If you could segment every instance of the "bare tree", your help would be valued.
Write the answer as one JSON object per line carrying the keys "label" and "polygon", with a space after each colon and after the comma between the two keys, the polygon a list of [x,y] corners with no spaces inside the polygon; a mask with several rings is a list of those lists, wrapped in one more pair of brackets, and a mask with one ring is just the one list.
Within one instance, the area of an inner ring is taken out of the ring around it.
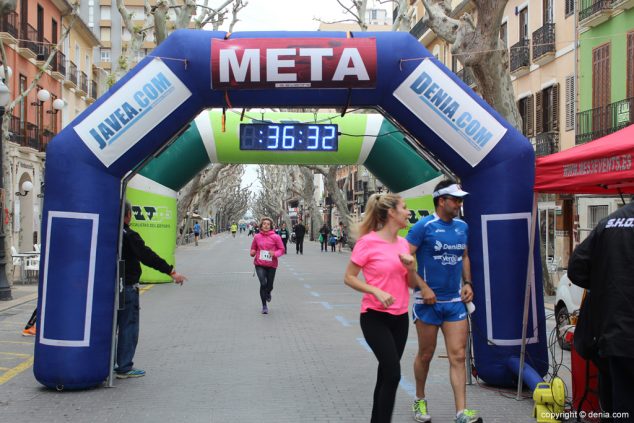
{"label": "bare tree", "polygon": [[[195,28],[200,29],[210,24],[216,31],[225,21],[229,6],[233,3],[232,11],[232,20],[229,27],[232,28],[238,20],[238,12],[249,4],[243,0],[226,0],[217,8],[210,7],[207,0],[199,4],[194,0],[185,0],[180,4],[176,4],[176,0],[159,0],[152,6],[148,0],[144,0],[144,24],[140,25],[134,23],[133,14],[126,7],[123,0],[116,0],[117,7],[122,18],[123,26],[130,34],[130,40],[125,47],[122,55],[119,59],[116,74],[111,74],[109,81],[110,85],[114,84],[124,73],[128,71],[135,62],[136,56],[149,34],[153,34],[156,45],[162,43],[172,30],[188,28],[192,22]],[[174,19],[170,20],[170,10],[173,11]]]}
{"label": "bare tree", "polygon": [[458,19],[451,16],[451,0],[422,0],[427,13],[424,18],[434,33],[451,45],[451,51],[464,66],[472,70],[480,93],[485,100],[516,128],[521,128],[521,118],[515,100],[509,68],[509,55],[504,43],[499,36],[504,10],[509,0],[473,0],[475,8],[477,20],[469,13],[465,13]]}

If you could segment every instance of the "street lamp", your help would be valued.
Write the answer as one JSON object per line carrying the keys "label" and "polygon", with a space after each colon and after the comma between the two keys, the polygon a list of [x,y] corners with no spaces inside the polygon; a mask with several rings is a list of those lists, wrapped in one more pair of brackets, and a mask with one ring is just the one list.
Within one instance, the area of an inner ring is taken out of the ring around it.
{"label": "street lamp", "polygon": [[31,181],[27,180],[22,183],[21,187],[21,191],[16,192],[15,195],[18,196],[26,196],[30,192],[33,190],[33,185]]}
{"label": "street lamp", "polygon": [[[5,233],[4,219],[0,217],[0,300],[5,301],[12,300],[11,290],[6,275]],[[3,152],[4,136],[1,124],[2,125],[5,108],[10,103],[10,93],[8,88],[4,82],[4,67],[0,67],[2,70],[0,85],[0,192],[4,192],[2,162]],[[8,69],[7,69],[7,76],[11,77]],[[0,204],[3,210],[5,208],[4,204]]]}

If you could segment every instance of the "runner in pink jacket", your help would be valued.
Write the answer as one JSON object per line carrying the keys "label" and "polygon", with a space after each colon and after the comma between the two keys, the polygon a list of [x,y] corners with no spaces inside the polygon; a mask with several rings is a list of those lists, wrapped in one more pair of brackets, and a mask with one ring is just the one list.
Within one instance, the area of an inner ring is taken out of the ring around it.
{"label": "runner in pink jacket", "polygon": [[260,296],[262,304],[262,314],[268,314],[267,302],[271,302],[271,293],[278,264],[278,258],[284,254],[284,246],[280,236],[275,233],[272,229],[273,223],[271,219],[267,217],[263,217],[260,222],[260,232],[254,236],[251,247],[250,254],[254,258],[255,270],[260,282]]}

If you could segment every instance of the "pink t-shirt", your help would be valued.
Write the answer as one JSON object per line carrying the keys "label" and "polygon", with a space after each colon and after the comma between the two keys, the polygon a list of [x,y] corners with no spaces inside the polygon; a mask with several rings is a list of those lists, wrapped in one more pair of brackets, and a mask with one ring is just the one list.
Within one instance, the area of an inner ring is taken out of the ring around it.
{"label": "pink t-shirt", "polygon": [[409,246],[407,241],[399,235],[396,242],[392,243],[382,239],[374,232],[370,232],[359,239],[355,245],[351,257],[351,261],[360,267],[367,283],[391,294],[395,299],[394,304],[385,309],[375,296],[370,294],[364,294],[361,305],[361,313],[371,309],[396,315],[407,313],[409,304],[409,288],[407,282],[407,270],[400,261],[399,254],[409,254]]}

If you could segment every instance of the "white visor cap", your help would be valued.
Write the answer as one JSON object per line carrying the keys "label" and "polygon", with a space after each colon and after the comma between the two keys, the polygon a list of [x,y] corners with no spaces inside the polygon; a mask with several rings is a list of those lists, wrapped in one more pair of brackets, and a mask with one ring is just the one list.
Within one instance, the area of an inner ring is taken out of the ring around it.
{"label": "white visor cap", "polygon": [[462,190],[461,186],[458,184],[453,184],[437,191],[433,192],[433,198],[441,197],[442,196],[447,195],[455,197],[463,197],[469,194],[468,192]]}

